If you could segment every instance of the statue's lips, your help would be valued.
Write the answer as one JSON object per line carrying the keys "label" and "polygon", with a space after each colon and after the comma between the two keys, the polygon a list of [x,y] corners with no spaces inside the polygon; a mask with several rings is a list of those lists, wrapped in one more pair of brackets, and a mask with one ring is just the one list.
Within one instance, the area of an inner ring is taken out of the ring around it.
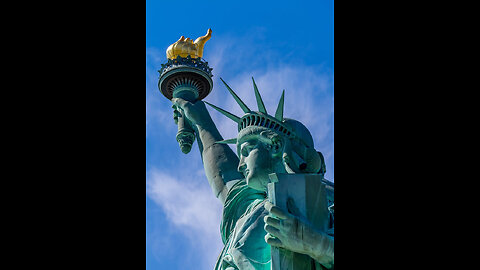
{"label": "statue's lips", "polygon": [[247,169],[244,171],[244,175],[246,178],[249,173],[249,169]]}

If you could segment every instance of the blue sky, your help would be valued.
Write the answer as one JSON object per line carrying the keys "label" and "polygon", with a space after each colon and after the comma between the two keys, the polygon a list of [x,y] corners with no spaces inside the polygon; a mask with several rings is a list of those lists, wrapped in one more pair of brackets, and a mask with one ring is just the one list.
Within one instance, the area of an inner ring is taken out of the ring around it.
{"label": "blue sky", "polygon": [[[222,247],[219,229],[221,217],[222,205],[213,195],[205,177],[197,143],[192,147],[192,151],[186,155],[181,152],[175,139],[177,129],[172,117],[171,103],[158,91],[158,70],[166,60],[165,49],[182,35],[194,39],[205,34],[208,28],[213,29],[212,38],[206,43],[203,57],[213,69],[214,88],[205,100],[240,116],[242,112],[219,79],[223,78],[251,109],[256,107],[251,77],[254,77],[267,109],[271,113],[275,111],[281,92],[285,88],[285,102],[284,117],[300,120],[312,133],[316,149],[324,154],[327,166],[326,178],[334,182],[334,109],[333,0],[303,1],[150,1],[146,2],[146,196],[146,261],[148,270],[169,269],[188,269],[211,270]],[[208,108],[224,138],[236,137],[236,124],[213,109]]]}

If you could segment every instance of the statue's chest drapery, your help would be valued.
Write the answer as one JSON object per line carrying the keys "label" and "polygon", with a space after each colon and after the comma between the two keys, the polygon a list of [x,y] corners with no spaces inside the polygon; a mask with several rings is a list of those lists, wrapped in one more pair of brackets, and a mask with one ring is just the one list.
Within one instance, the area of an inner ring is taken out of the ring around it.
{"label": "statue's chest drapery", "polygon": [[236,269],[259,270],[270,269],[270,247],[264,240],[266,233],[264,229],[264,217],[269,212],[264,208],[265,198],[263,194],[246,187],[246,185],[238,185],[230,194],[225,205],[224,216],[222,222],[222,237],[224,240],[225,246],[218,259],[215,269],[230,270]]}

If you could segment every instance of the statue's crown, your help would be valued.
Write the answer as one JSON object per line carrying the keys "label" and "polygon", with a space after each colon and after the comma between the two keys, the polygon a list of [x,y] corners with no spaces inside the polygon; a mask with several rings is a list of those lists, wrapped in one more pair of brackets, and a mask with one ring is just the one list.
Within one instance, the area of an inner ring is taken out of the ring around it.
{"label": "statue's crown", "polygon": [[[283,116],[284,106],[284,98],[285,90],[283,90],[281,97],[274,116],[268,114],[253,77],[252,76],[253,85],[258,108],[258,112],[250,110],[248,107],[228,85],[224,80],[220,78],[236,101],[245,113],[244,117],[239,117],[205,101],[205,103],[209,105],[218,111],[234,121],[238,124],[238,132],[246,128],[254,126],[263,127],[269,129],[286,137],[292,139],[296,137],[295,131],[286,124]],[[232,144],[236,144],[238,138],[234,138],[217,142],[217,143]]]}

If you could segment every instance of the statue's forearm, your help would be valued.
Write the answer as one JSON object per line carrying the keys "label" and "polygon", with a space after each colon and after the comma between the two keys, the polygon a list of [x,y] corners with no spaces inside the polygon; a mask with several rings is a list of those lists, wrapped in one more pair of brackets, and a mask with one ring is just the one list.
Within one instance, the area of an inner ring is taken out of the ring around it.
{"label": "statue's forearm", "polygon": [[226,195],[225,183],[231,180],[240,179],[244,177],[236,170],[239,162],[238,158],[228,145],[222,144],[216,144],[215,142],[223,140],[223,139],[214,123],[211,120],[201,125],[196,125],[197,132],[197,137],[204,166],[207,178],[214,194],[221,199]]}

